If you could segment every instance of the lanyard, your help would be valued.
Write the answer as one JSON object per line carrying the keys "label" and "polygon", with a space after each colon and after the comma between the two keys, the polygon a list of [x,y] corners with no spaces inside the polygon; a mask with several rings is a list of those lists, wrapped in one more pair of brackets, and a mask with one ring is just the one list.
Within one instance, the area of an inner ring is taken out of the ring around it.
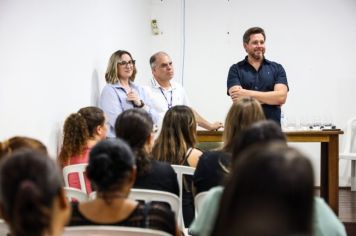
{"label": "lanyard", "polygon": [[166,96],[161,87],[159,87],[160,90],[166,101],[168,106],[168,110],[172,108],[172,104],[173,90],[170,91],[171,94],[170,99],[170,103],[168,100]]}

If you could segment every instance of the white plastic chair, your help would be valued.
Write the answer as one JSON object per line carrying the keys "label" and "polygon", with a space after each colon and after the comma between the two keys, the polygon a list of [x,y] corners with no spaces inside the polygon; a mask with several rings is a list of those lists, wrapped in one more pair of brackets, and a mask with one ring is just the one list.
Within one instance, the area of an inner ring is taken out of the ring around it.
{"label": "white plastic chair", "polygon": [[185,175],[189,175],[193,176],[195,171],[195,168],[187,166],[179,165],[171,165],[177,175],[177,178],[179,186],[179,191],[180,209],[180,213],[178,223],[180,227],[181,225],[183,229],[187,232],[186,228],[184,224],[183,215],[182,203],[183,193],[183,176]]}
{"label": "white plastic chair", "polygon": [[201,192],[195,196],[194,200],[195,206],[195,210],[196,216],[197,216],[202,207],[203,204],[202,204],[208,192],[209,191],[203,191],[205,192]]}
{"label": "white plastic chair", "polygon": [[67,187],[63,187],[64,191],[65,189],[66,196],[68,200],[69,201],[73,201],[73,199],[74,199],[80,202],[87,201],[89,200],[89,196],[87,194],[80,190],[75,188]]}
{"label": "white plastic chair", "polygon": [[84,236],[82,235],[89,236],[133,236],[171,236],[170,234],[162,231],[150,229],[132,227],[112,226],[75,226],[71,227],[66,227],[63,232],[62,236]]}
{"label": "white plastic chair", "polygon": [[354,117],[349,120],[348,120],[346,129],[345,134],[345,141],[344,148],[342,153],[339,153],[339,158],[344,159],[351,160],[351,191],[356,191],[356,117]]}
{"label": "white plastic chair", "polygon": [[78,174],[80,183],[81,191],[87,193],[87,191],[85,181],[85,174],[86,168],[88,164],[86,163],[82,163],[84,164],[78,164],[65,166],[62,171],[63,173],[64,180],[65,184],[65,187],[69,187],[69,174],[73,173],[77,173]]}
{"label": "white plastic chair", "polygon": [[8,226],[4,220],[0,219],[0,236],[5,236],[9,235],[9,233],[10,231]]}

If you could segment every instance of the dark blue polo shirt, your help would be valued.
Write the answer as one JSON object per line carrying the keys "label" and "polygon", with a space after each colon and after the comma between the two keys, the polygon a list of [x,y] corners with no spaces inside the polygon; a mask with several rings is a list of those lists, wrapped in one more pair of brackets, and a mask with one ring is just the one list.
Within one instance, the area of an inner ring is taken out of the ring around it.
{"label": "dark blue polo shirt", "polygon": [[[284,69],[281,64],[264,59],[262,65],[257,72],[254,67],[247,62],[247,55],[244,60],[239,62],[235,64],[230,67],[227,82],[227,89],[233,86],[237,85],[241,86],[245,89],[249,90],[253,90],[265,92],[274,90],[274,86],[279,83],[284,84],[288,87],[287,77]],[[266,118],[274,120],[280,124],[281,110],[280,105],[275,105],[261,104],[264,111]]]}

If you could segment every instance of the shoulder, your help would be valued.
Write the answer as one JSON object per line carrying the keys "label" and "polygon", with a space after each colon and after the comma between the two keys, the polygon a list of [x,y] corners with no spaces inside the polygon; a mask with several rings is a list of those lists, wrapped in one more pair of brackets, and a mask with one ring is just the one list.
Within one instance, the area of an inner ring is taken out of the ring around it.
{"label": "shoulder", "polygon": [[331,209],[325,202],[324,200],[319,197],[314,197],[314,235],[335,235],[342,236],[346,235],[345,227],[339,219]]}
{"label": "shoulder", "polygon": [[218,162],[219,158],[228,158],[229,156],[229,154],[225,152],[221,151],[207,151],[203,153],[200,159],[201,162],[202,160],[202,164],[206,163],[214,163]]}

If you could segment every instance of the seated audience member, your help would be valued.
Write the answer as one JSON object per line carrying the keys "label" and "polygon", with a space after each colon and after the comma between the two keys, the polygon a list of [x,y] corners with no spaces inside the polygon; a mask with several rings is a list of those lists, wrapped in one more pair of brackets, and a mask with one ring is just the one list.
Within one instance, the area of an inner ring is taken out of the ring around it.
{"label": "seated audience member", "polygon": [[148,113],[141,109],[130,109],[132,110],[127,110],[120,114],[116,120],[115,127],[116,136],[122,139],[128,143],[136,156],[137,175],[133,188],[148,189],[170,192],[179,196],[179,188],[176,174],[173,169],[169,164],[155,160],[151,156],[151,152],[154,141],[155,132],[157,132],[156,126],[153,123],[152,119]]}
{"label": "seated audience member", "polygon": [[306,157],[296,150],[287,146],[284,141],[280,143],[275,143],[259,144],[243,152],[232,168],[232,172],[226,186],[220,201],[217,218],[211,235],[251,235],[255,236],[294,235],[312,235],[313,206],[314,182],[313,170],[310,162]]}
{"label": "seated audience member", "polygon": [[72,215],[69,226],[90,225],[103,225],[120,226],[150,228],[164,231],[177,236],[179,233],[175,220],[174,212],[164,205],[157,203],[142,203],[129,199],[128,196],[135,181],[136,173],[135,158],[130,148],[125,142],[119,139],[110,139],[99,142],[90,152],[89,163],[87,169],[88,178],[92,181],[97,190],[97,198],[86,202],[72,202]]}
{"label": "seated audience member", "polygon": [[[239,159],[241,154],[244,150],[253,145],[261,145],[266,142],[277,141],[284,143],[286,146],[286,138],[279,125],[278,125],[273,121],[267,120],[269,121],[261,121],[257,122],[242,132],[240,136],[236,137],[234,147],[232,158],[232,166],[237,165],[235,164]],[[202,209],[193,223],[190,228],[192,235],[197,235],[201,236],[210,235],[216,218],[216,215],[219,209],[219,203],[224,189],[222,186],[218,186],[211,189],[207,194],[204,200]],[[315,197],[314,200],[313,231],[313,235],[318,236],[346,235],[344,227],[337,217],[325,202],[320,197]]]}
{"label": "seated audience member", "polygon": [[[86,107],[81,109],[76,113],[71,114],[65,121],[63,129],[63,144],[58,159],[59,163],[62,168],[68,165],[71,165],[84,163],[88,163],[88,158],[90,150],[97,142],[106,138],[107,128],[104,112],[99,107]],[[78,175],[73,173],[74,174],[69,174],[69,186],[80,189],[80,184]],[[89,194],[91,191],[90,182],[86,178],[86,189]]]}
{"label": "seated audience member", "polygon": [[47,155],[48,154],[46,146],[40,141],[36,139],[28,137],[20,136],[15,136],[11,138],[2,142],[0,142],[0,160],[5,156],[9,154],[10,154],[16,150],[23,148],[28,148],[42,152],[42,153]]}
{"label": "seated audience member", "polygon": [[62,234],[63,227],[67,222],[70,216],[70,207],[66,199],[65,194],[62,188],[62,176],[55,162],[43,153],[29,149],[21,149],[4,158],[1,164],[0,171],[0,209],[5,221],[9,226],[10,234],[16,236],[40,236],[49,235],[58,236]]}
{"label": "seated audience member", "polygon": [[158,119],[158,113],[151,107],[151,102],[145,90],[139,85],[134,82],[137,71],[135,65],[135,61],[130,53],[124,50],[118,50],[112,54],[109,60],[106,72],[105,77],[107,83],[102,90],[100,97],[100,106],[104,111],[108,118],[108,122],[109,130],[108,137],[113,138],[115,137],[115,122],[118,115],[124,111],[130,109],[137,108],[146,110],[151,116],[156,123]]}
{"label": "seated audience member", "polygon": [[[180,105],[173,107],[167,111],[164,117],[161,131],[156,141],[152,151],[153,157],[160,161],[163,161],[171,164],[189,166],[195,168],[202,153],[199,149],[195,148],[196,142],[196,121],[192,110],[186,106]],[[189,226],[194,218],[195,213],[194,210],[194,202],[191,189],[192,189],[192,178],[189,176],[185,176],[183,192],[183,216],[185,225]]]}
{"label": "seated audience member", "polygon": [[225,176],[229,169],[230,159],[234,144],[234,139],[241,134],[241,132],[255,122],[266,119],[265,118],[263,111],[259,102],[253,98],[242,98],[232,104],[225,121],[225,128],[223,132],[223,146],[221,150],[211,151],[204,152],[199,162],[194,175],[194,185],[196,194],[205,191],[207,191],[211,188],[222,184]]}

